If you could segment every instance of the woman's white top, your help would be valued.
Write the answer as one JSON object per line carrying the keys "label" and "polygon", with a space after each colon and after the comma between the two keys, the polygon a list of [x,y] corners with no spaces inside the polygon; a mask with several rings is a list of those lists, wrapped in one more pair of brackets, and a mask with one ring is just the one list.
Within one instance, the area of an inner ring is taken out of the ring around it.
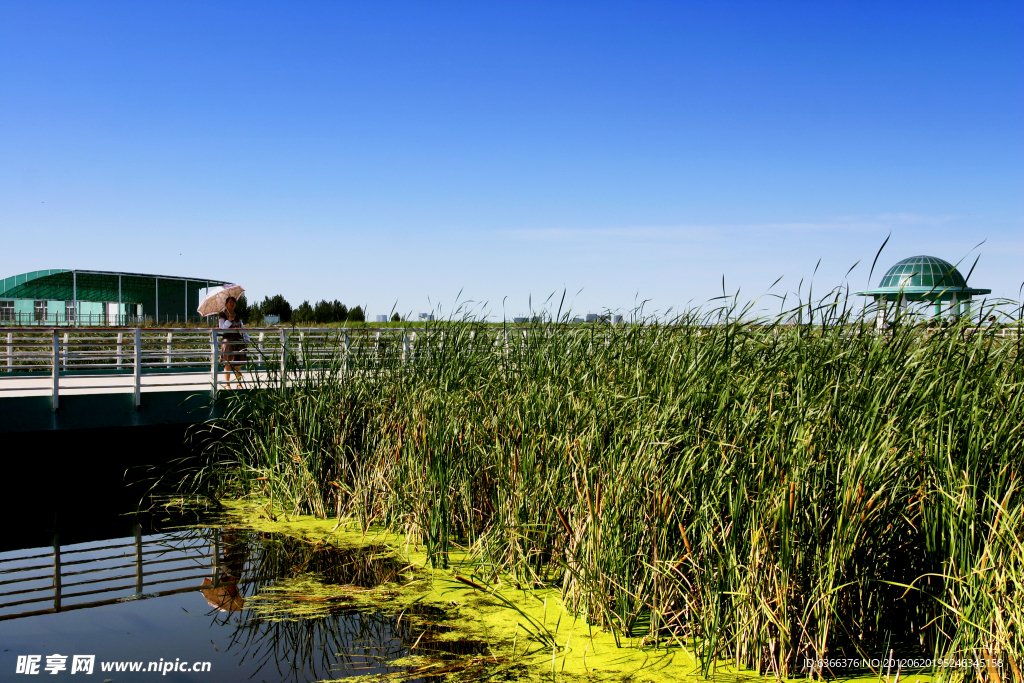
{"label": "woman's white top", "polygon": [[[219,328],[224,329],[240,329],[245,326],[240,319],[236,320],[237,324],[237,327],[233,327],[233,322],[225,318],[219,318]],[[245,332],[241,332],[242,335],[246,342],[251,342],[249,335]]]}

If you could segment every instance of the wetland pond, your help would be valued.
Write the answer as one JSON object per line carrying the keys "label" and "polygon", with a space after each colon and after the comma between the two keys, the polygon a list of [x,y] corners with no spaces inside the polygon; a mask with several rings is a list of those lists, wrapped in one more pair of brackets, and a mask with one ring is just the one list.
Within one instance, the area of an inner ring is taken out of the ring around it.
{"label": "wetland pond", "polygon": [[0,641],[3,650],[0,680],[16,680],[33,668],[42,674],[75,675],[86,672],[91,655],[94,680],[122,681],[163,679],[173,681],[308,681],[387,673],[406,680],[409,667],[394,663],[413,653],[431,658],[439,664],[485,651],[484,643],[440,638],[447,630],[444,609],[415,605],[399,610],[375,609],[359,603],[358,597],[402,582],[408,569],[382,545],[347,549],[268,532],[211,525],[158,531],[141,529],[134,535],[73,544],[12,550],[0,554]]}
{"label": "wetland pond", "polygon": [[76,434],[35,434],[9,440],[8,474],[0,511],[8,521],[0,538],[0,681],[26,680],[25,673],[99,681],[315,681],[379,675],[395,680],[419,680],[415,666],[441,672],[454,663],[479,661],[484,644],[450,633],[448,609],[418,604],[376,605],[376,598],[387,600],[412,576],[396,555],[384,546],[366,543],[344,547],[282,532],[247,528],[219,515],[135,514],[146,487],[128,483],[148,478],[153,472],[136,468],[139,447],[144,445],[151,463],[167,462],[182,455],[181,428],[134,428],[130,430],[90,430]]}

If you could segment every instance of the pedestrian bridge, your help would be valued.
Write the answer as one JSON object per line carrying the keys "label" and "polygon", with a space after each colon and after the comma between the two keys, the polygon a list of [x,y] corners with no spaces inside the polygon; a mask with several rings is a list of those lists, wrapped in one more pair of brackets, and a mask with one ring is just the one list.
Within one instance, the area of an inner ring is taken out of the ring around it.
{"label": "pedestrian bridge", "polygon": [[200,423],[218,415],[224,394],[260,385],[288,383],[296,368],[325,364],[332,358],[371,360],[403,360],[413,355],[417,340],[426,332],[421,329],[377,328],[251,329],[242,383],[225,374],[221,354],[222,330],[203,328],[48,328],[0,328],[0,433],[143,425]]}
{"label": "pedestrian bridge", "polygon": [[[281,328],[247,329],[250,339],[242,383],[226,375],[220,351],[224,331],[213,328],[0,328],[0,433],[169,424],[196,424],[221,415],[224,394],[261,386],[285,387],[297,380],[304,369],[327,366],[331,362],[342,362],[347,370],[372,371],[404,362],[427,362],[445,343],[445,329],[407,328]],[[588,345],[611,343],[612,326],[529,327],[479,326],[468,333],[476,348],[532,347],[554,333],[569,335]],[[1019,329],[1003,327],[985,331],[1001,338],[1019,338]],[[963,327],[962,334],[975,334],[986,329]]]}

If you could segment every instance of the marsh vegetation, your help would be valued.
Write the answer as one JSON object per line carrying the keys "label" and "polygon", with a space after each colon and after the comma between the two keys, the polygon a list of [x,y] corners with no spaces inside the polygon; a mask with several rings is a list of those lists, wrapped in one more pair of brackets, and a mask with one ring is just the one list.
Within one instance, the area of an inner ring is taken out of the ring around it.
{"label": "marsh vegetation", "polygon": [[218,433],[208,466],[194,476],[215,495],[262,496],[270,513],[350,517],[406,534],[426,548],[434,565],[444,567],[453,548],[468,549],[478,568],[474,580],[559,588],[566,604],[595,625],[658,647],[686,646],[708,675],[719,662],[782,676],[832,674],[806,661],[840,657],[879,658],[893,651],[939,657],[1003,658],[1003,669],[938,669],[937,676],[1018,680],[1024,619],[1024,498],[1021,487],[1024,374],[1018,341],[962,325],[928,328],[899,321],[883,334],[837,299],[799,312],[806,324],[785,324],[795,316],[753,320],[748,312],[731,309],[615,328],[538,323],[527,336],[464,323],[435,323],[418,341],[414,357],[347,358],[339,348],[332,362],[290,368],[287,389],[276,381],[233,400],[228,417],[209,427]]}

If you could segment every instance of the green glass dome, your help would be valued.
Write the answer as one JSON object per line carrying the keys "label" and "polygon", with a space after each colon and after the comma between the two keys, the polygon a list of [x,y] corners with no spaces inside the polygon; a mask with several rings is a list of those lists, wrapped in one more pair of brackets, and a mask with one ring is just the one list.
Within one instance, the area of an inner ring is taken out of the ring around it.
{"label": "green glass dome", "polygon": [[936,287],[946,288],[951,287],[962,288],[966,287],[966,281],[956,267],[942,259],[930,256],[914,256],[900,261],[889,269],[879,284],[880,288],[893,287],[897,288],[916,287]]}
{"label": "green glass dome", "polygon": [[931,256],[920,255],[904,259],[896,263],[886,272],[877,288],[860,292],[856,294],[891,300],[904,298],[910,301],[929,301],[968,300],[972,296],[992,293],[990,289],[978,289],[968,287],[965,278],[954,265],[943,259]]}

